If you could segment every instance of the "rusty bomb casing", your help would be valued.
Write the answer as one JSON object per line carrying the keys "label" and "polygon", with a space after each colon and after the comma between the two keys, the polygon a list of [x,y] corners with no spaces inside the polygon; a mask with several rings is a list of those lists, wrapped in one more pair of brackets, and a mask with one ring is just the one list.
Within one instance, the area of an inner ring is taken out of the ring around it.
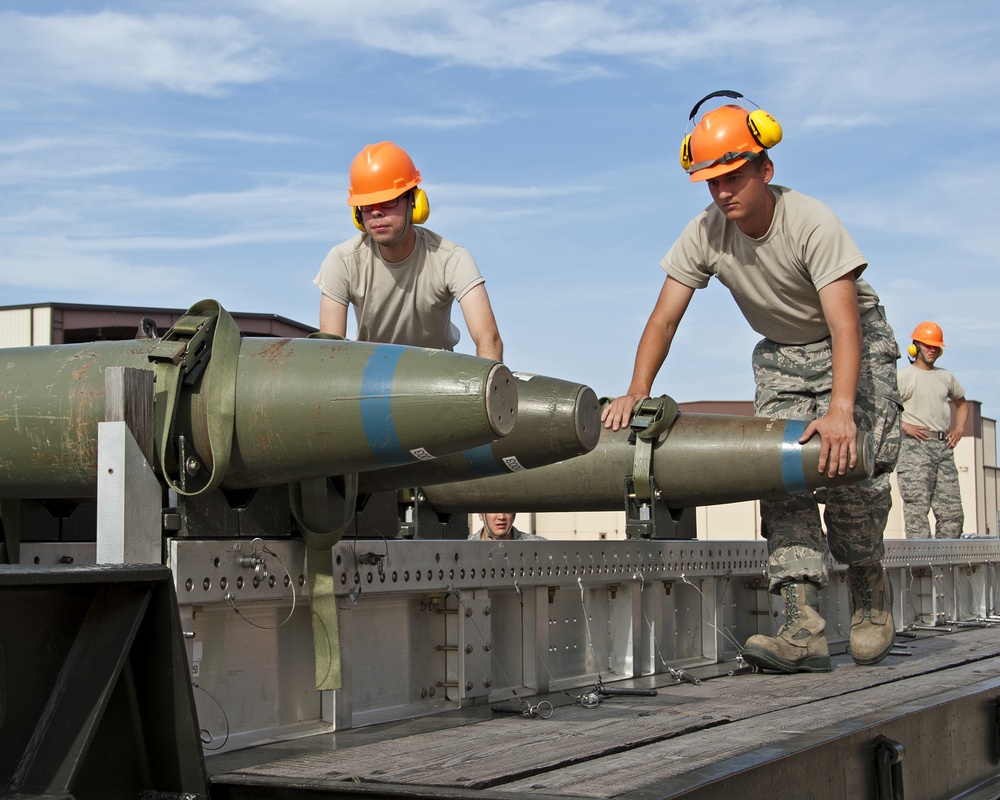
{"label": "rusty bomb casing", "polygon": [[[482,446],[511,432],[517,419],[517,390],[509,370],[500,363],[453,352],[320,338],[289,339],[248,337],[239,339],[235,379],[235,408],[229,464],[221,488],[239,489],[400,465]],[[4,349],[0,354],[0,497],[41,498],[78,498],[96,495],[97,425],[105,419],[105,370],[117,366],[147,369],[157,340],[136,340]],[[208,422],[216,411],[196,385],[180,394],[175,418],[194,454],[207,463],[212,459],[206,440]],[[156,385],[156,403],[162,403],[162,386]]]}

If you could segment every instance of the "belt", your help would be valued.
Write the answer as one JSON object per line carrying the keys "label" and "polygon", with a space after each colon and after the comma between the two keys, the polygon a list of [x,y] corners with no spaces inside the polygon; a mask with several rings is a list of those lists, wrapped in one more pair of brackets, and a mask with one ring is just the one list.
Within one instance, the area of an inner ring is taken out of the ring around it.
{"label": "belt", "polygon": [[[926,440],[946,440],[948,435],[947,432],[928,431],[927,433]],[[917,439],[918,441],[922,441],[914,437],[907,436],[907,438],[912,438]]]}

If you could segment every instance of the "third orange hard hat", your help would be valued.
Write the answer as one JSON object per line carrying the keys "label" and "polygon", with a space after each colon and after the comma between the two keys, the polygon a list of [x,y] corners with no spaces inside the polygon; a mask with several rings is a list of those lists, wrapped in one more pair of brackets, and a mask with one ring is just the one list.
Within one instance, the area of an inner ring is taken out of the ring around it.
{"label": "third orange hard hat", "polygon": [[366,146],[355,158],[351,164],[349,176],[350,183],[348,205],[353,206],[369,205],[389,200],[398,197],[421,182],[422,178],[409,155],[396,144],[387,141]]}
{"label": "third orange hard hat", "polygon": [[940,326],[933,322],[925,321],[916,326],[911,336],[911,340],[933,347],[944,348],[943,332]]}

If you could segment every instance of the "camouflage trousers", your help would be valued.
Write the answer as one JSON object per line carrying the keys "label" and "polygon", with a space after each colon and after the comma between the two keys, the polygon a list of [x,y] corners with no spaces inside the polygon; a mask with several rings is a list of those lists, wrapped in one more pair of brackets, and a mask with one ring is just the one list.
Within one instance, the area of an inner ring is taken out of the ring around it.
{"label": "camouflage trousers", "polygon": [[[813,582],[822,587],[828,583],[828,553],[843,565],[870,566],[880,562],[884,553],[883,534],[891,504],[890,476],[898,457],[901,435],[900,420],[901,404],[896,380],[899,351],[892,331],[879,308],[863,316],[862,360],[855,403],[855,423],[859,429],[872,432],[876,463],[872,477],[859,482],[786,499],[761,501],[762,534],[768,541],[768,576],[770,591],[777,593],[781,584],[788,580]],[[783,419],[812,420],[828,412],[832,388],[832,348],[830,338],[806,345],[782,345],[766,339],[757,344],[752,358],[756,384],[755,415]],[[820,520],[819,503],[824,505],[825,534]]]}
{"label": "camouflage trousers", "polygon": [[928,539],[931,535],[928,512],[933,509],[935,520],[935,538],[959,538],[963,533],[964,518],[957,470],[954,459],[954,451],[944,440],[930,439],[923,441],[904,436],[902,443],[896,471],[903,507],[904,525],[907,538]]}

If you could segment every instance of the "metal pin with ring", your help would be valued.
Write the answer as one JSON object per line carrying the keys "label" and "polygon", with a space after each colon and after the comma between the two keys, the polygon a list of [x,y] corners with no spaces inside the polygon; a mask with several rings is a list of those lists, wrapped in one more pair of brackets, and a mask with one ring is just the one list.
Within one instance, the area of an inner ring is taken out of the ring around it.
{"label": "metal pin with ring", "polygon": [[509,705],[505,706],[501,705],[495,705],[491,706],[491,711],[498,713],[516,714],[524,717],[533,718],[547,719],[551,717],[553,713],[553,707],[551,703],[543,700],[536,704],[530,704],[523,702],[517,706]]}

